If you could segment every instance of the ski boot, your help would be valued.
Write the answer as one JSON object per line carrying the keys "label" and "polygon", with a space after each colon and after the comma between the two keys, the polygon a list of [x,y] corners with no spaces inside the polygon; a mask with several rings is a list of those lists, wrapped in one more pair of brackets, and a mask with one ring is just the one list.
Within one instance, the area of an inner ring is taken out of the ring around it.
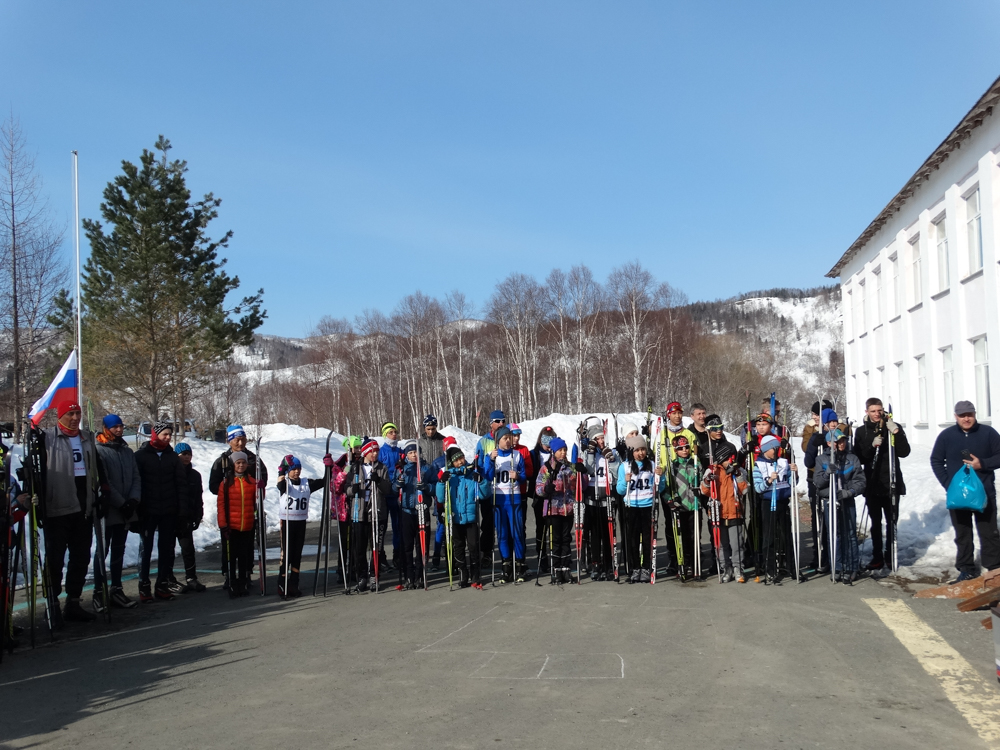
{"label": "ski boot", "polygon": [[66,621],[73,621],[87,623],[94,621],[97,617],[94,613],[86,611],[82,606],[78,598],[67,599],[63,612],[63,619]]}
{"label": "ski boot", "polygon": [[527,568],[525,561],[520,559],[515,561],[515,584],[525,583]]}
{"label": "ski boot", "polygon": [[139,599],[141,603],[150,603],[154,601],[150,581],[144,581],[139,583]]}
{"label": "ski boot", "polygon": [[641,569],[639,572],[639,583],[651,583],[651,575],[649,570],[645,569]]}
{"label": "ski boot", "polygon": [[165,582],[158,582],[154,589],[154,595],[156,599],[164,601],[169,601],[175,598],[175,595],[171,587],[171,583],[167,581]]}
{"label": "ski boot", "polygon": [[124,592],[121,586],[113,587],[110,591],[110,598],[112,606],[125,609],[137,606],[137,603],[129,598]]}
{"label": "ski boot", "polygon": [[628,583],[631,584],[640,583],[640,572],[638,569],[634,569],[629,576]]}
{"label": "ski boot", "polygon": [[502,584],[511,583],[513,580],[513,563],[511,559],[507,558],[502,561],[502,570],[499,582]]}
{"label": "ski boot", "polygon": [[195,592],[200,593],[206,591],[207,587],[198,580],[196,577],[186,579],[186,590],[190,592]]}

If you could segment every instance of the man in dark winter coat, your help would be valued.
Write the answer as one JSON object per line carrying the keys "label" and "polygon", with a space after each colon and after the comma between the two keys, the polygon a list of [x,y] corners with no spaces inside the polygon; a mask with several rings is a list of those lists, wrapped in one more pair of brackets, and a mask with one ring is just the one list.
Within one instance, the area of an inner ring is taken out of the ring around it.
{"label": "man in dark winter coat", "polygon": [[954,583],[979,577],[980,571],[974,560],[973,518],[979,534],[982,566],[990,570],[1000,569],[1000,536],[997,525],[997,504],[993,472],[1000,467],[1000,433],[990,426],[977,422],[975,406],[969,401],[959,401],[955,408],[956,424],[944,430],[938,435],[930,456],[931,467],[942,486],[947,490],[955,474],[966,464],[975,470],[985,488],[987,503],[982,513],[969,510],[950,510],[957,550],[956,564],[959,574]]}
{"label": "man in dark winter coat", "polygon": [[[187,514],[188,504],[186,478],[183,466],[171,445],[172,427],[168,422],[157,421],[153,426],[150,439],[135,455],[141,481],[142,491],[138,521],[141,545],[139,593],[141,602],[151,602],[155,598],[168,601],[183,590],[183,586],[171,581],[178,517]],[[157,532],[158,569],[155,590],[151,590],[150,577],[150,566],[154,536]]]}
{"label": "man in dark winter coat", "polygon": [[[895,527],[898,514],[898,498],[906,493],[899,461],[910,454],[910,447],[904,431],[890,416],[886,419],[881,400],[873,397],[866,401],[866,417],[854,436],[854,452],[861,461],[864,468],[866,480],[865,498],[871,520],[871,529],[873,557],[865,569],[876,572],[893,565],[893,548]],[[891,491],[889,452],[891,446],[894,456],[895,496]],[[882,518],[884,512],[886,520],[886,532],[883,552]]]}
{"label": "man in dark winter coat", "polygon": [[[218,497],[219,489],[224,480],[231,479],[235,476],[235,471],[230,457],[233,452],[243,452],[247,457],[248,465],[246,475],[256,479],[258,457],[247,448],[247,438],[244,428],[240,425],[229,425],[227,429],[227,437],[228,447],[213,464],[209,477],[209,490],[214,497]],[[226,581],[223,588],[228,589],[229,562],[226,556],[226,545],[222,544],[220,548],[221,554],[221,571]],[[267,466],[261,460],[260,465],[260,486],[266,486],[268,477]],[[252,584],[251,580],[248,585]]]}
{"label": "man in dark winter coat", "polygon": [[[106,542],[110,556],[110,605],[121,608],[130,608],[136,605],[124,592],[122,586],[122,572],[129,525],[137,520],[137,512],[141,498],[141,482],[133,451],[123,438],[124,424],[118,415],[108,414],[103,419],[103,431],[96,436],[98,453],[103,463],[107,478],[107,493],[109,499],[105,521],[106,531]],[[94,609],[101,612],[106,605],[103,601],[104,583],[101,566],[94,565]]]}
{"label": "man in dark winter coat", "polygon": [[[59,405],[57,426],[42,432],[42,465],[45,478],[45,512],[44,527],[49,584],[57,596],[62,588],[63,561],[68,550],[69,559],[66,571],[66,602],[63,613],[67,620],[86,622],[94,620],[95,615],[81,607],[80,600],[91,557],[94,513],[99,511],[98,487],[106,483],[103,466],[98,456],[93,434],[80,427],[82,413],[79,404]],[[58,612],[53,612],[54,619],[58,617]]]}

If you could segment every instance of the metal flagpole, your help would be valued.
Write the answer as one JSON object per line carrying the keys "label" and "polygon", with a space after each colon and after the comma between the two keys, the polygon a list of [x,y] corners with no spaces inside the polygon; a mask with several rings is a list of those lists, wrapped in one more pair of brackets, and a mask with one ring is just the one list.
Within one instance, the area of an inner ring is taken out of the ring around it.
{"label": "metal flagpole", "polygon": [[78,152],[73,150],[74,194],[74,229],[76,272],[76,335],[78,395],[77,403],[82,406],[82,338],[81,315],[81,273],[80,250],[80,232],[78,178]]}

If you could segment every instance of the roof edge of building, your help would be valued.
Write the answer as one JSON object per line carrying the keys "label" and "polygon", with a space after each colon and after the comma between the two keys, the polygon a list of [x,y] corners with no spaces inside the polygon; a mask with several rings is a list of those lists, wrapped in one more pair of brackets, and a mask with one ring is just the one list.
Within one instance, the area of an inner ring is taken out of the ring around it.
{"label": "roof edge of building", "polygon": [[953,151],[961,148],[961,143],[992,114],[994,106],[1000,103],[1000,77],[998,77],[945,139],[927,158],[918,169],[826,274],[826,278],[838,278],[843,268],[875,235],[903,205],[941,165]]}

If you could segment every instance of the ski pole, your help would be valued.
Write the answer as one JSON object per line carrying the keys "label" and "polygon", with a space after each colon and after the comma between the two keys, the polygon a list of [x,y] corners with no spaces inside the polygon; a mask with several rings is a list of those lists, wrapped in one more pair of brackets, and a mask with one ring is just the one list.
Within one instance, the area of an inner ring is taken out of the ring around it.
{"label": "ski pole", "polygon": [[450,475],[445,481],[445,512],[447,556],[449,577],[449,591],[453,591],[453,562],[452,532],[451,509],[450,486]]}
{"label": "ski pole", "polygon": [[418,440],[416,441],[417,449],[416,466],[418,527],[421,547],[422,569],[424,590],[428,591],[427,574],[427,520],[425,517],[425,499],[421,490],[421,460]]}

